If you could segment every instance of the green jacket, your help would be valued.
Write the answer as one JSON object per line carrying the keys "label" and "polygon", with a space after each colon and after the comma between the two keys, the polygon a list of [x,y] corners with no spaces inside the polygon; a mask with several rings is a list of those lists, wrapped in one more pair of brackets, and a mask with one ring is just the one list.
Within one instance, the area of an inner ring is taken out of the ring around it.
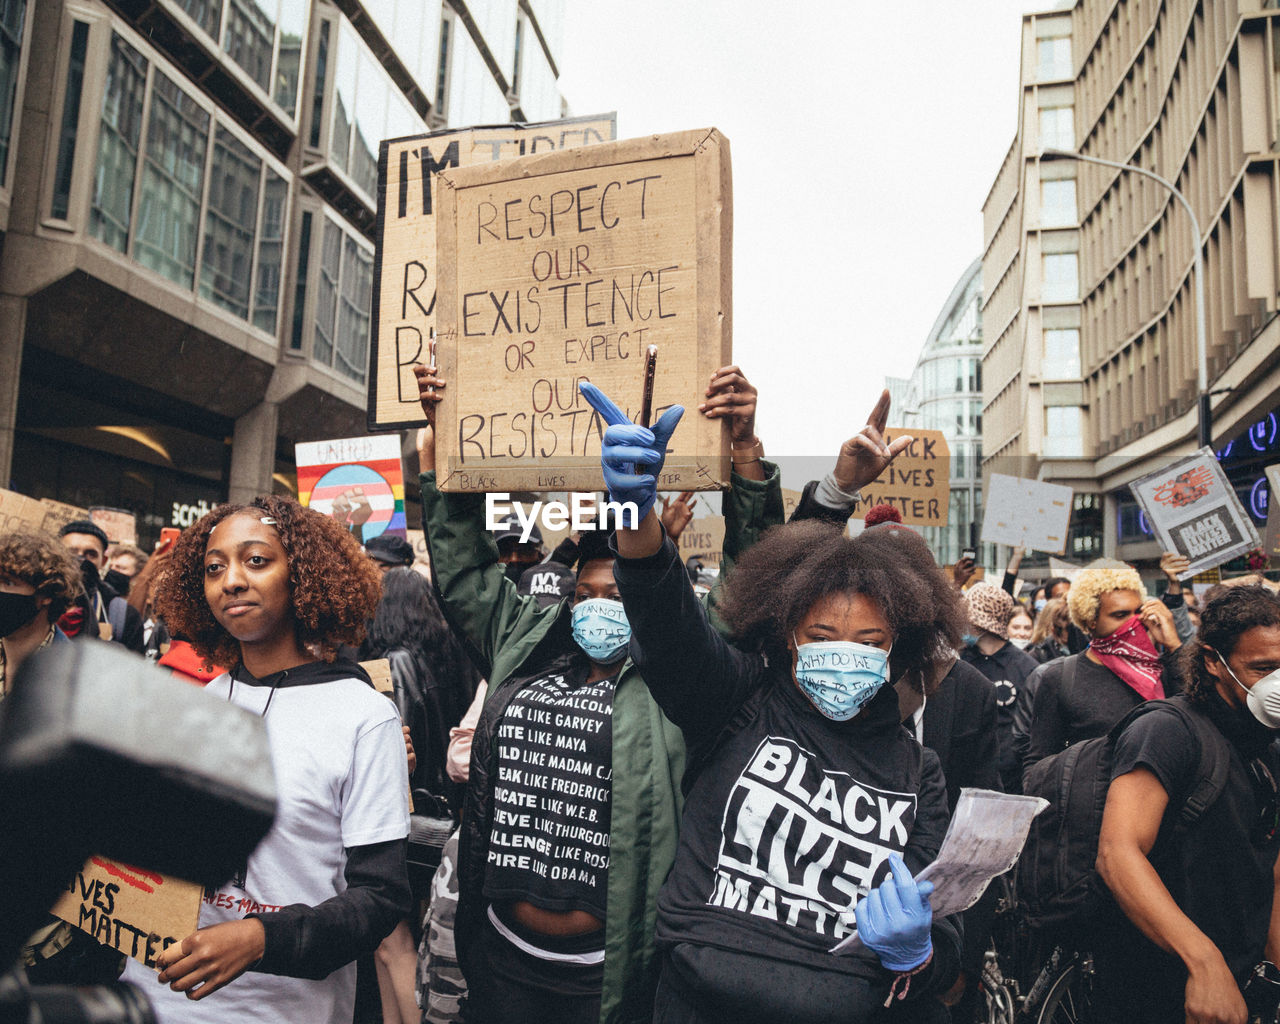
{"label": "green jacket", "polygon": [[[456,922],[457,950],[464,974],[473,969],[476,941],[484,924],[483,878],[491,824],[491,791],[497,768],[496,727],[519,684],[544,664],[573,650],[568,601],[540,609],[536,600],[520,596],[499,565],[497,547],[484,523],[484,494],[445,494],[437,490],[434,471],[420,475],[424,528],[434,578],[447,618],[465,639],[489,679],[489,694],[473,740],[471,771],[464,800],[459,851],[459,905]],[[657,896],[674,860],[683,801],[680,787],[686,756],[681,732],[661,712],[628,657],[622,667],[615,694],[612,725],[612,811],[601,1023],[650,1022],[659,963],[654,941]],[[781,478],[776,466],[766,463],[767,480],[758,483],[734,475],[732,489],[724,494],[726,529],[722,572],[769,526],[782,520]]]}

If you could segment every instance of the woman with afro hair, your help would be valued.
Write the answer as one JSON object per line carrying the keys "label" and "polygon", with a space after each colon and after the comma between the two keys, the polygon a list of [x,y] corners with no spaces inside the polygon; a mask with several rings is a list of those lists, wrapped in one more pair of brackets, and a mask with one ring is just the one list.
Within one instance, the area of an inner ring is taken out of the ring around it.
{"label": "woman with afro hair", "polygon": [[156,604],[174,633],[189,640],[206,662],[235,666],[208,684],[206,691],[264,718],[271,748],[279,804],[273,827],[234,878],[204,897],[197,930],[158,957],[160,986],[132,960],[124,977],[146,985],[160,1024],[175,1022],[310,1022],[350,1024],[354,1009],[356,957],[372,951],[411,908],[405,863],[408,775],[400,722],[392,703],[375,691],[367,674],[355,663],[335,660],[341,644],[358,644],[379,597],[379,575],[354,538],[326,517],[287,498],[264,495],[245,505],[222,505],[182,533],[159,585]]}
{"label": "woman with afro hair", "polygon": [[[725,583],[719,610],[733,642],[714,630],[651,506],[671,430],[672,411],[652,430],[632,424],[599,390],[583,383],[580,391],[609,424],[602,443],[603,474],[613,501],[637,503],[640,521],[617,529],[615,577],[631,628],[630,654],[657,703],[683,733],[688,752],[684,807],[675,863],[657,899],[656,937],[663,959],[654,1017],[657,1024],[837,1024],[890,1020],[932,1021],[949,1019],[937,997],[956,981],[960,938],[953,919],[934,917],[928,900],[933,885],[913,878],[937,856],[948,821],[947,793],[938,758],[904,728],[891,672],[933,675],[961,638],[963,619],[956,592],[917,537],[886,523],[850,540],[838,525],[804,521],[773,529],[741,557]],[[849,956],[831,956],[830,949],[856,931],[861,946]],[[882,460],[893,453],[870,426],[862,433]]]}

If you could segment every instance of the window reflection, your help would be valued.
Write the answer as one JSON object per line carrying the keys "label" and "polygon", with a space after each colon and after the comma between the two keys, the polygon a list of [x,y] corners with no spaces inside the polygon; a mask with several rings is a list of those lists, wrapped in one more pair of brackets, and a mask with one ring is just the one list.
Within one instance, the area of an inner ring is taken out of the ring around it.
{"label": "window reflection", "polygon": [[157,72],[151,101],[135,257],[140,263],[191,289],[194,283],[198,226],[210,116],[164,74]]}
{"label": "window reflection", "polygon": [[6,183],[13,119],[15,109],[21,48],[25,18],[25,0],[0,0],[0,187]]}
{"label": "window reflection", "polygon": [[104,92],[98,155],[91,207],[90,233],[122,253],[127,249],[134,184],[141,133],[147,62],[140,52],[114,33]]}
{"label": "window reflection", "polygon": [[275,3],[270,4],[270,12],[252,0],[229,0],[223,49],[265,91],[270,91],[272,54],[275,34]]}
{"label": "window reflection", "polygon": [[344,171],[350,171],[349,157],[355,106],[359,45],[353,30],[344,20],[339,35],[336,59],[334,63],[333,117],[330,140],[330,156],[333,163]]}
{"label": "window reflection", "polygon": [[216,39],[219,27],[223,0],[175,0],[178,6],[186,13],[212,38]]}
{"label": "window reflection", "polygon": [[312,353],[314,360],[332,368],[358,383],[365,383],[371,318],[373,266],[373,252],[353,233],[348,233],[333,220],[324,217],[320,264],[317,276],[314,342]]}
{"label": "window reflection", "polygon": [[285,215],[288,192],[287,184],[283,178],[268,169],[264,188],[258,252],[258,262],[253,319],[255,326],[271,333],[276,331],[283,258]]}
{"label": "window reflection", "polygon": [[203,246],[200,295],[243,318],[248,319],[250,282],[253,256],[253,243],[262,161],[242,143],[220,126],[216,132]]}
{"label": "window reflection", "polygon": [[1078,300],[1079,292],[1077,254],[1072,252],[1062,254],[1047,254],[1043,256],[1043,282],[1041,299],[1046,302],[1069,302]]}

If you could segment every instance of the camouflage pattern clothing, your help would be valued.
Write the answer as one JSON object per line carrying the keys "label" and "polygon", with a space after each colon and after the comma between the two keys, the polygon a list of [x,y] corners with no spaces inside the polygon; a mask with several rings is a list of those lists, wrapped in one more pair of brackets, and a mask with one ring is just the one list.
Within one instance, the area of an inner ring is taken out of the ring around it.
{"label": "camouflage pattern clothing", "polygon": [[454,924],[459,895],[457,865],[459,833],[455,830],[442,849],[440,863],[432,882],[430,899],[422,930],[423,934],[418,953],[418,974],[415,994],[422,1013],[422,1024],[458,1024],[463,1018],[467,996],[467,986],[457,959],[454,934]]}

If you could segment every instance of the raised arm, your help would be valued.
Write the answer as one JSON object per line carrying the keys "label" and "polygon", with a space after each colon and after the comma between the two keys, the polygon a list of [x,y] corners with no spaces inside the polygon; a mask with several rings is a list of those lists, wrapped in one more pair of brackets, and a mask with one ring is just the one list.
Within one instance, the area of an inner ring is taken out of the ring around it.
{"label": "raised arm", "polygon": [[614,572],[632,631],[631,655],[650,691],[667,716],[693,739],[716,732],[756,684],[764,667],[761,659],[734,649],[712,628],[681,563],[675,545],[666,537],[653,507],[657,480],[669,439],[683,411],[678,406],[668,411],[651,430],[632,424],[602,392],[586,383],[580,386],[584,396],[609,425],[602,441],[602,459],[605,481],[614,502],[634,502],[643,516],[636,525],[624,514],[616,532],[617,559]]}
{"label": "raised arm", "polygon": [[449,622],[462,632],[473,651],[481,657],[486,675],[491,670],[494,656],[501,647],[538,626],[545,618],[557,614],[557,606],[540,609],[536,600],[522,598],[503,572],[496,543],[485,525],[485,495],[477,493],[442,493],[436,483],[434,420],[435,409],[445,382],[426,367],[416,367],[422,404],[431,425],[419,430],[417,442],[419,458],[424,532],[430,556],[432,578]]}

